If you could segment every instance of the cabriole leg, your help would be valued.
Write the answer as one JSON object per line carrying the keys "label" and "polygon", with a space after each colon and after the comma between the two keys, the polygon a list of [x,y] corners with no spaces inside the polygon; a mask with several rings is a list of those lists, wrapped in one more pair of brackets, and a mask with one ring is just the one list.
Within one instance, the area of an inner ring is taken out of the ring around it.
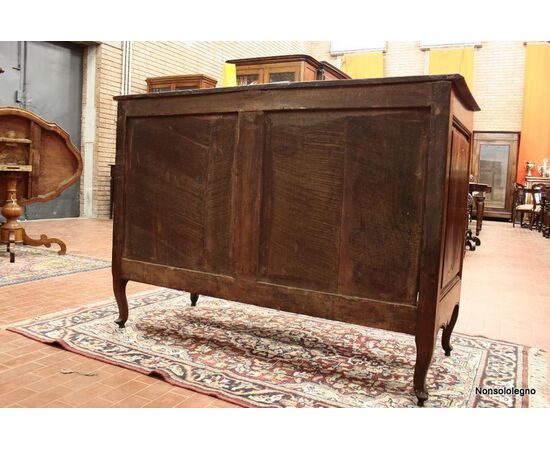
{"label": "cabriole leg", "polygon": [[417,332],[415,339],[417,352],[415,369],[414,374],[414,388],[416,396],[418,400],[418,406],[423,406],[428,397],[428,393],[425,385],[427,373],[431,362],[435,345],[435,340],[437,333],[435,334],[428,332]]}
{"label": "cabriole leg", "polygon": [[119,324],[120,329],[124,327],[129,315],[128,305],[126,293],[126,286],[129,281],[116,276],[113,276],[113,289],[119,312],[119,316],[115,323]]}
{"label": "cabriole leg", "polygon": [[196,305],[198,301],[199,295],[195,293],[191,293],[190,296],[191,302],[191,306],[196,306]]}
{"label": "cabriole leg", "polygon": [[442,337],[442,346],[445,352],[445,356],[450,356],[453,348],[450,342],[451,335],[457,320],[459,312],[459,304],[455,305],[450,321],[443,330]]}

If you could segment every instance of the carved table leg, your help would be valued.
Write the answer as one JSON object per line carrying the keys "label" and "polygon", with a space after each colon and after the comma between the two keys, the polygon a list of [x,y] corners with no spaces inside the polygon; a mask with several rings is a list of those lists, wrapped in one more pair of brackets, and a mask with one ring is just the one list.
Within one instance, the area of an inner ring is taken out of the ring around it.
{"label": "carved table leg", "polygon": [[191,306],[196,306],[199,296],[198,294],[192,293],[190,294],[191,302]]}
{"label": "carved table leg", "polygon": [[1,225],[0,230],[0,242],[6,244],[6,249],[10,254],[10,263],[15,263],[15,245],[23,242],[23,228],[21,224],[18,220],[19,216],[23,213],[23,208],[18,204],[17,197],[17,183],[21,174],[17,173],[11,173],[7,179],[7,196],[5,204],[2,206],[1,211],[2,215],[6,218],[6,222]]}
{"label": "carved table leg", "polygon": [[56,238],[48,238],[45,234],[41,234],[40,239],[33,239],[28,236],[23,229],[23,244],[31,246],[44,246],[50,248],[52,243],[58,244],[60,246],[60,250],[58,252],[59,255],[66,255],[66,247],[65,243],[60,240]]}
{"label": "carved table leg", "polygon": [[10,263],[14,263],[15,261],[15,247],[16,241],[15,236],[15,232],[11,231],[10,230],[7,246],[7,250],[10,254]]}
{"label": "carved table leg", "polygon": [[450,338],[458,317],[459,311],[459,305],[457,304],[454,308],[451,318],[449,322],[445,327],[442,334],[442,340],[441,342],[446,356],[450,356],[453,349],[452,345],[450,343]]}
{"label": "carved table leg", "polygon": [[119,326],[120,328],[124,328],[124,327],[129,315],[128,303],[126,293],[126,287],[128,282],[129,281],[113,275],[113,289],[118,307],[119,313],[119,317],[115,321]]}
{"label": "carved table leg", "polygon": [[437,333],[434,335],[430,332],[417,331],[417,334],[415,338],[417,351],[416,361],[414,375],[414,388],[418,401],[418,406],[423,406],[428,397],[428,393],[425,385],[427,373],[432,359]]}
{"label": "carved table leg", "polygon": [[475,196],[476,208],[476,235],[477,237],[482,229],[482,225],[484,213],[484,205],[485,197],[479,194]]}

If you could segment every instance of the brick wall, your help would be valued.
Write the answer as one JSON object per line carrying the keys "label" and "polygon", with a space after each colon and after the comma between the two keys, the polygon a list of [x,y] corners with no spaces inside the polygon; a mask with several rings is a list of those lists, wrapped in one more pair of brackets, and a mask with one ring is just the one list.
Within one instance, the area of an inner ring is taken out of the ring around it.
{"label": "brick wall", "polygon": [[[474,113],[474,131],[502,131],[517,132],[521,130],[523,107],[524,73],[525,59],[525,45],[521,42],[483,42],[481,48],[476,48],[474,54],[474,80],[473,93],[482,111]],[[419,75],[427,74],[425,69],[430,52],[420,50],[420,42],[386,42],[386,51],[384,57],[384,77]],[[339,67],[340,59],[330,54],[330,41],[310,43],[311,53],[315,58],[329,61]]]}
{"label": "brick wall", "polygon": [[121,94],[122,62],[122,48],[120,44],[101,44],[98,49],[97,56],[96,87],[97,94],[96,115],[96,142],[94,155],[93,210],[93,215],[99,217],[109,217],[110,190],[110,164],[114,164],[116,140],[116,120],[117,106],[112,97]]}
{"label": "brick wall", "polygon": [[141,93],[146,91],[146,78],[166,75],[202,73],[218,80],[218,87],[222,87],[223,75],[223,65],[225,60],[257,56],[265,56],[304,53],[309,53],[307,42],[288,42],[244,41],[235,42],[227,41],[201,41],[179,42],[138,42],[133,42],[132,63],[132,82],[131,93]]}
{"label": "brick wall", "polygon": [[[309,54],[309,43],[294,41],[247,41],[233,42],[227,41],[189,42],[135,41],[132,46],[132,64],[130,93],[135,94],[146,92],[146,78],[165,75],[202,73],[217,79],[220,87],[223,79],[223,63],[228,59],[285,54],[304,53]],[[108,217],[110,197],[110,164],[114,164],[116,144],[116,118],[117,106],[112,97],[121,94],[122,78],[122,66],[123,50],[120,42],[109,42],[98,45],[96,81],[97,101],[97,130],[94,157],[94,172],[93,215],[99,217]]]}
{"label": "brick wall", "polygon": [[479,131],[508,131],[517,132],[521,130],[523,107],[525,56],[525,45],[521,42],[483,42],[482,47],[475,50],[474,58],[474,96],[482,111],[474,113],[474,130]]}
{"label": "brick wall", "polygon": [[386,42],[386,51],[384,65],[384,76],[389,77],[402,76],[425,75],[424,67],[425,63],[425,52],[420,50],[419,42],[410,41],[412,42]]}
{"label": "brick wall", "polygon": [[[223,79],[223,63],[228,59],[298,53],[309,54],[319,60],[326,60],[340,68],[341,57],[330,54],[330,41],[288,42],[259,41],[159,42],[137,42],[132,45],[132,67],[130,93],[135,94],[146,92],[146,78],[165,75],[203,73],[218,80],[219,87]],[[474,63],[474,95],[483,110],[474,114],[474,130],[479,131],[520,131],[522,117],[525,49],[522,42],[483,42],[482,47],[475,50]],[[123,47],[120,42],[109,42],[98,45],[96,80],[97,131],[94,158],[94,188],[93,215],[105,218],[109,213],[109,196],[110,164],[114,163],[116,137],[116,102],[111,98],[121,93]],[[426,52],[421,50],[418,42],[386,42],[386,51],[384,57],[384,76],[425,75]]]}

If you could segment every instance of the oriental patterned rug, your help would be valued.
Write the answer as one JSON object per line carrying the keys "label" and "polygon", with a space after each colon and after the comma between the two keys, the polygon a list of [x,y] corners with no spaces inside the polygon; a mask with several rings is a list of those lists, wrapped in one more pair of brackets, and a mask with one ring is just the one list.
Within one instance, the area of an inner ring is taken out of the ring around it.
{"label": "oriental patterned rug", "polygon": [[[125,329],[119,329],[112,321],[118,316],[114,300],[76,310],[60,312],[9,329],[45,343],[57,343],[71,351],[147,374],[157,373],[168,382],[245,406],[260,407],[414,407],[417,403],[411,386],[416,347],[412,336],[288,313],[201,296],[196,307],[190,307],[189,295],[174,290],[163,289],[136,295],[130,299],[130,318]],[[446,407],[520,407],[545,405],[544,391],[546,370],[540,351],[519,345],[483,338],[455,334],[452,339],[454,349],[451,357],[445,357],[442,348],[437,348],[427,381],[430,394],[425,406]],[[525,396],[526,388],[537,391]]]}
{"label": "oriental patterned rug", "polygon": [[[111,262],[94,258],[67,254],[65,255],[59,255],[54,251],[19,245],[15,249],[16,255],[14,264],[9,262],[9,253],[4,251],[0,251],[0,287],[28,282],[47,278],[89,271],[104,268],[111,266]],[[1,246],[0,250],[5,250],[5,246]]]}

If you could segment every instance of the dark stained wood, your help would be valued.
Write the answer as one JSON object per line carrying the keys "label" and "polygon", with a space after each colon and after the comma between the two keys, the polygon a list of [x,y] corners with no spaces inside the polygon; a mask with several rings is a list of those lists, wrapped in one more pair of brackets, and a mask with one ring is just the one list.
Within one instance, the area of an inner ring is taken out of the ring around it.
{"label": "dark stained wood", "polygon": [[117,170],[113,246],[113,285],[120,312],[119,325],[123,326],[128,317],[124,288],[127,279],[188,291],[193,305],[201,294],[293,312],[413,334],[418,345],[413,387],[421,405],[428,397],[425,382],[439,328],[444,328],[443,348],[448,354],[451,349],[451,333],[458,316],[467,202],[472,110],[478,109],[461,76],[430,76],[393,79],[333,81],[266,85],[161,94],[119,97],[117,144]]}
{"label": "dark stained wood", "polygon": [[446,231],[444,248],[443,273],[441,281],[441,287],[444,291],[449,285],[455,281],[462,271],[462,266],[464,247],[463,241],[465,229],[467,228],[467,214],[463,207],[464,203],[464,199],[468,199],[469,185],[462,180],[468,179],[468,174],[470,151],[469,136],[465,136],[459,129],[453,127],[451,146],[451,154],[448,189],[448,199],[446,223]]}
{"label": "dark stained wood", "polygon": [[[476,220],[476,236],[479,235],[482,228],[485,206],[485,194],[492,192],[492,187],[488,185],[483,183],[469,182],[469,193],[473,195],[473,202],[475,202]],[[474,205],[472,204],[472,210]],[[471,214],[471,210],[468,212]]]}
{"label": "dark stained wood", "polygon": [[[505,146],[509,148],[507,173],[505,182],[506,184],[504,208],[484,207],[484,216],[492,218],[509,218],[512,214],[514,198],[514,185],[516,181],[518,160],[519,142],[519,133],[491,132],[475,132],[473,140],[471,163],[471,173],[476,180],[480,181],[480,156],[482,144]],[[490,182],[490,180],[485,181]]]}

